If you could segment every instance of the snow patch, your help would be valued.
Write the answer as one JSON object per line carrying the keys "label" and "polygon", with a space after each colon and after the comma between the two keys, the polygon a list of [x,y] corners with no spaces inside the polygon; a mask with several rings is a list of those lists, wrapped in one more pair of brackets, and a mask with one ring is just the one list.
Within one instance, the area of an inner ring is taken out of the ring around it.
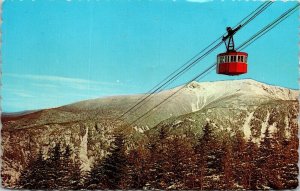
{"label": "snow patch", "polygon": [[195,120],[194,119],[186,118],[186,120],[191,122],[195,122]]}
{"label": "snow patch", "polygon": [[220,128],[214,123],[211,123],[212,127],[216,129]]}
{"label": "snow patch", "polygon": [[[197,89],[193,89],[194,94],[195,93],[197,101],[196,99],[196,103],[191,103],[192,111],[192,112],[199,111],[203,106],[204,104],[205,106],[205,98],[207,97],[203,96],[203,92],[198,91],[200,90],[197,91]],[[204,102],[201,107],[200,105],[200,101],[201,97],[204,98]]]}
{"label": "snow patch", "polygon": [[175,121],[173,125],[175,125],[179,124],[183,122],[182,120],[178,120],[176,121]]}
{"label": "snow patch", "polygon": [[84,136],[81,139],[80,147],[79,156],[81,163],[81,169],[84,171],[90,171],[90,162],[87,155],[87,148],[88,140],[87,142],[88,134],[88,125],[86,128],[86,132]]}
{"label": "snow patch", "polygon": [[132,127],[134,128],[134,130],[140,133],[144,133],[144,130],[142,128],[138,128],[137,126]]}
{"label": "snow patch", "polygon": [[288,137],[288,140],[291,136],[291,134],[289,126],[289,120],[288,116],[285,116],[285,135],[287,139]]}
{"label": "snow patch", "polygon": [[271,134],[273,134],[277,132],[277,122],[275,122],[269,126],[269,130]]}
{"label": "snow patch", "polygon": [[233,129],[231,127],[227,127],[226,129],[227,131],[231,131]]}
{"label": "snow patch", "polygon": [[244,124],[243,125],[242,130],[244,133],[246,139],[249,140],[251,136],[251,133],[250,122],[253,116],[254,112],[251,112],[247,117],[245,120]]}
{"label": "snow patch", "polygon": [[270,115],[269,111],[267,111],[267,115],[265,120],[262,124],[261,130],[260,141],[265,137],[265,133],[267,129],[268,125],[268,122]]}

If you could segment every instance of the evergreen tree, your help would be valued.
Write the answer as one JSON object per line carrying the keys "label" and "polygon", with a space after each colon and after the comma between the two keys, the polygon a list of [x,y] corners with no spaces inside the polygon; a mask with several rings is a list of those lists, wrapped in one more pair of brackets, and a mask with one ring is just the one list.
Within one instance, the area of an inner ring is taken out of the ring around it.
{"label": "evergreen tree", "polygon": [[103,161],[98,161],[96,162],[91,170],[90,174],[91,180],[90,179],[88,188],[93,189],[97,188],[98,189],[122,189],[124,186],[124,181],[126,173],[126,157],[125,150],[126,152],[125,144],[125,140],[124,135],[120,134],[117,134],[113,142],[111,147],[110,152]]}
{"label": "evergreen tree", "polygon": [[61,159],[62,157],[61,145],[62,144],[58,143],[53,147],[55,148],[50,149],[50,159],[49,157],[46,161],[47,171],[47,175],[45,178],[46,183],[47,182],[49,190],[50,189],[56,189],[60,188],[60,184],[61,186],[63,181],[62,179],[63,175]]}
{"label": "evergreen tree", "polygon": [[165,164],[163,163],[167,162],[165,158],[166,156],[166,150],[167,132],[166,128],[162,127],[163,128],[160,128],[158,136],[151,139],[147,146],[148,149],[150,154],[149,159],[148,165],[147,169],[149,169],[148,172],[147,181],[146,185],[147,189],[163,189],[167,186],[163,178],[166,172],[166,169],[164,169]]}
{"label": "evergreen tree", "polygon": [[47,184],[44,180],[46,175],[47,175],[46,162],[43,157],[42,151],[40,150],[38,154],[36,159],[32,160],[29,164],[21,173],[18,184],[18,187],[25,189],[45,189],[47,188]]}
{"label": "evergreen tree", "polygon": [[58,183],[59,188],[66,189],[72,189],[77,190],[75,189],[80,189],[82,185],[81,182],[81,174],[80,163],[78,159],[72,160],[71,157],[73,153],[69,145],[67,145],[65,151],[62,156],[60,160],[60,165],[58,171],[60,171],[59,184]]}
{"label": "evergreen tree", "polygon": [[258,152],[258,147],[256,143],[253,143],[252,138],[251,136],[250,138],[246,144],[246,148],[245,165],[244,163],[245,171],[245,179],[243,187],[246,189],[257,190],[259,189],[261,177],[260,171],[257,170],[257,165],[259,157]]}
{"label": "evergreen tree", "polygon": [[212,128],[208,122],[204,127],[203,130],[203,135],[199,140],[195,150],[197,161],[197,167],[198,169],[196,177],[197,183],[199,186],[198,185],[197,189],[217,189],[220,185],[220,179],[215,176],[216,175],[220,174],[222,170],[222,161],[221,161],[223,153],[219,139],[214,135]]}
{"label": "evergreen tree", "polygon": [[279,145],[276,156],[278,160],[278,167],[277,167],[279,172],[278,177],[280,180],[280,189],[292,189],[297,187],[298,185],[298,177],[299,171],[297,163],[298,163],[298,153],[297,151],[299,142],[297,134],[297,127],[293,127],[293,124],[291,124],[291,137],[288,138],[281,134],[281,135],[276,133],[274,138],[278,141]]}
{"label": "evergreen tree", "polygon": [[44,159],[41,150],[40,150],[38,155],[36,159],[32,161],[22,173],[18,184],[20,188],[31,189],[81,189],[80,177],[81,179],[81,172],[79,163],[77,162],[74,163],[70,158],[72,152],[69,146],[67,146],[64,155],[61,150],[60,144],[56,144],[54,148],[50,149],[49,153],[50,157],[48,159]]}
{"label": "evergreen tree", "polygon": [[193,185],[193,177],[190,172],[193,170],[195,160],[193,158],[194,154],[191,142],[188,138],[179,136],[168,136],[167,129],[163,127],[159,130],[158,136],[154,139],[152,138],[148,146],[148,164],[146,170],[147,177],[146,189],[187,189],[189,185]]}
{"label": "evergreen tree", "polygon": [[281,144],[282,137],[282,133],[278,132],[272,135],[269,131],[268,127],[265,133],[265,136],[261,145],[262,149],[262,151],[270,153],[268,154],[270,155],[266,157],[266,164],[264,165],[263,176],[266,177],[266,181],[265,185],[273,189],[284,189],[283,185],[282,172],[282,168],[284,165],[284,158],[283,151],[284,149]]}
{"label": "evergreen tree", "polygon": [[173,138],[168,139],[166,149],[166,160],[164,168],[167,172],[164,176],[164,180],[168,189],[187,189],[188,174],[192,171],[193,162],[192,158],[194,154],[192,146],[190,142],[187,138],[177,136],[171,137]]}
{"label": "evergreen tree", "polygon": [[129,153],[127,157],[127,175],[128,175],[126,179],[126,188],[133,189],[142,189],[145,187],[148,180],[149,168],[149,151],[142,146],[138,146],[137,148],[132,149]]}
{"label": "evergreen tree", "polygon": [[71,168],[69,168],[69,172],[71,172],[68,178],[69,179],[68,188],[69,189],[74,190],[78,190],[83,188],[83,183],[81,182],[82,172],[80,166],[80,161],[77,159],[75,159],[75,160],[72,164]]}
{"label": "evergreen tree", "polygon": [[232,173],[235,184],[236,182],[236,187],[232,188],[234,189],[237,189],[246,188],[248,184],[248,178],[246,177],[248,172],[248,170],[247,170],[249,166],[250,160],[247,156],[248,156],[246,152],[246,143],[247,143],[242,132],[238,131],[233,141],[232,146],[233,152]]}
{"label": "evergreen tree", "polygon": [[87,174],[87,178],[85,182],[85,187],[86,185],[87,189],[106,189],[103,184],[103,174],[102,161],[98,159],[98,160],[95,161],[92,167],[90,172]]}
{"label": "evergreen tree", "polygon": [[217,189],[226,189],[230,190],[234,189],[234,186],[235,182],[233,172],[234,166],[234,162],[232,146],[229,135],[228,134],[224,140],[223,140],[222,144],[221,149],[223,152],[221,157],[222,163],[222,171],[220,187],[220,188]]}

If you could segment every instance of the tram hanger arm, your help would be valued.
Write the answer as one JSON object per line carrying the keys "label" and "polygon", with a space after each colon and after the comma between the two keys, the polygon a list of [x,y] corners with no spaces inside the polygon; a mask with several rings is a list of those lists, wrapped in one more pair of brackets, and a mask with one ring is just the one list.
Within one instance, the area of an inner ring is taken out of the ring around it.
{"label": "tram hanger arm", "polygon": [[234,29],[230,28],[232,27],[227,27],[226,29],[228,33],[226,36],[223,36],[222,41],[226,41],[226,40],[234,35],[242,26],[243,25],[240,25],[238,26]]}

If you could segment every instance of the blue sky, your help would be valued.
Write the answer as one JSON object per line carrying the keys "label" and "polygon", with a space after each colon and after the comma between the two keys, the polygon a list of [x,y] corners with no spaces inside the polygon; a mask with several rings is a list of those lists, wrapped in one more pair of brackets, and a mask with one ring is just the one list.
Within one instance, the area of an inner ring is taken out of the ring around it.
{"label": "blue sky", "polygon": [[[3,4],[2,47],[2,111],[9,112],[54,107],[82,100],[112,95],[141,93],[146,92],[202,49],[225,32],[226,26],[233,26],[262,3],[261,1],[224,1],[195,1],[142,1],[138,0],[118,1],[59,1],[55,0],[41,1],[7,1]],[[245,50],[249,55],[249,72],[245,75],[230,77],[216,74],[212,72],[201,81],[209,81],[250,78],[275,85],[298,89],[298,14],[295,13],[267,34],[251,45]],[[236,34],[235,39],[236,45],[240,44],[290,7],[294,6],[296,2],[275,2],[267,10]],[[170,86],[173,87],[184,83],[213,63],[217,53],[225,51],[225,46],[222,46]]]}

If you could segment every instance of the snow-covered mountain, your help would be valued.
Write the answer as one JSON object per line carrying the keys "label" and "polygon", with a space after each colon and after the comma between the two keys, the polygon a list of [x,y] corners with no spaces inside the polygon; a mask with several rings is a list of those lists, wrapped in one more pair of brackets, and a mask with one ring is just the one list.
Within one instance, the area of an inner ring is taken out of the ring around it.
{"label": "snow-covered mountain", "polygon": [[[253,136],[253,141],[258,143],[267,127],[273,132],[283,128],[287,137],[297,130],[298,100],[298,91],[262,83],[250,79],[242,80],[210,82],[193,82],[185,86],[181,86],[155,94],[152,98],[139,109],[121,118],[117,118],[146,95],[118,96],[88,100],[52,109],[41,110],[23,115],[2,116],[2,143],[3,149],[2,178],[4,186],[13,187],[21,172],[31,157],[34,157],[42,149],[46,157],[49,149],[59,141],[63,146],[68,145],[76,152],[73,157],[80,158],[82,169],[88,171],[93,161],[106,155],[112,141],[113,134],[117,131],[122,131],[126,134],[129,141],[128,146],[136,144],[141,140],[149,138],[163,127],[169,128],[170,133],[190,134],[194,136],[201,134],[203,125],[208,122],[214,125],[218,131],[231,131],[233,135],[238,131],[242,131],[247,139]],[[131,127],[125,126],[136,118],[180,89],[180,91],[150,114],[147,118],[143,118]]]}
{"label": "snow-covered mountain", "polygon": [[[143,114],[173,94],[174,95],[160,106],[156,108],[145,117],[143,119],[136,122],[139,125],[150,128],[154,126],[163,120],[173,116],[177,116],[192,112],[198,111],[207,107],[219,107],[223,106],[241,107],[244,105],[254,105],[273,100],[297,100],[299,95],[298,91],[276,86],[269,85],[249,79],[243,80],[224,81],[210,82],[193,82],[185,86],[181,86],[168,90],[166,90],[156,94],[146,101],[139,109],[135,110],[124,116],[124,120],[130,123]],[[70,106],[62,107],[68,110],[98,110],[102,108],[106,108],[111,110],[113,115],[117,116],[121,114],[146,95],[137,95],[135,96],[130,96],[110,97],[102,99],[89,100],[69,105]]]}
{"label": "snow-covered mountain", "polygon": [[264,137],[266,131],[268,128],[270,135],[280,131],[288,138],[293,134],[297,133],[298,127],[297,119],[299,110],[298,101],[289,101],[285,100],[283,101],[271,101],[263,103],[260,105],[245,105],[242,107],[207,107],[198,111],[177,117],[173,117],[163,121],[155,127],[150,130],[150,132],[156,132],[161,128],[169,128],[168,132],[171,134],[187,134],[192,133],[196,138],[198,134],[202,134],[202,128],[208,123],[214,126],[214,130],[220,132],[225,131],[230,132],[233,137],[238,133],[242,133],[246,140],[252,139],[252,141],[259,144]]}
{"label": "snow-covered mountain", "polygon": [[[123,120],[129,123],[171,95],[177,92],[175,95],[147,115],[148,117],[138,121],[137,124],[149,127],[153,127],[161,121],[173,116],[177,116],[192,112],[198,111],[206,107],[217,107],[230,105],[234,107],[240,107],[244,105],[258,104],[272,100],[298,100],[298,91],[276,86],[272,86],[249,79],[244,80],[223,81],[211,82],[193,82],[185,86],[181,86],[168,90],[163,91],[151,96],[151,99],[147,99],[140,108],[139,106],[123,117]],[[83,101],[57,108],[38,111],[27,115],[18,116],[18,125],[29,127],[36,125],[48,123],[67,122],[79,120],[95,119],[101,117],[117,118],[140,100],[148,95],[131,95],[127,96],[116,96]],[[3,126],[10,126],[5,120]],[[32,119],[30,121],[26,120],[28,117]],[[11,126],[16,128],[16,125]]]}
{"label": "snow-covered mountain", "polygon": [[201,83],[193,82],[187,86],[186,91],[196,95],[197,100],[196,104],[192,104],[191,106],[195,112],[196,111],[208,106],[211,105],[215,106],[216,102],[220,105],[225,105],[229,104],[238,106],[243,105],[253,104],[270,100],[298,100],[298,91],[296,91],[276,86],[267,85],[250,79],[246,80],[223,81],[213,82],[205,82]]}

